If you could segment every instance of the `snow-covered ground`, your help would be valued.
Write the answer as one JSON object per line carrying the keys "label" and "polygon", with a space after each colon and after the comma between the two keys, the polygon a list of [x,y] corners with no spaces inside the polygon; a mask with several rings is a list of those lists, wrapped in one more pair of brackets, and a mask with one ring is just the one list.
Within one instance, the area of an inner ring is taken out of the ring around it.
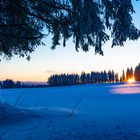
{"label": "snow-covered ground", "polygon": [[[105,84],[85,85],[62,87],[43,88],[25,89],[1,89],[0,93],[1,101],[11,105],[16,106],[16,109],[12,108],[12,106],[6,105],[12,113],[8,115],[13,119],[4,121],[0,119],[0,140],[26,140],[30,139],[35,140],[140,140],[140,83],[135,83],[131,84]],[[75,108],[72,116],[71,117],[73,107]]]}

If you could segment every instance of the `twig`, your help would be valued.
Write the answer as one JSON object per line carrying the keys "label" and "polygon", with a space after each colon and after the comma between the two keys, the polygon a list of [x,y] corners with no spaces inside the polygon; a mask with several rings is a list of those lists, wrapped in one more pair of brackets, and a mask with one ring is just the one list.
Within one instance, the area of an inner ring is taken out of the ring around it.
{"label": "twig", "polygon": [[26,91],[25,91],[21,92],[21,93],[17,99],[15,103],[15,105],[16,107],[19,102],[21,103],[21,100],[24,95],[25,95]]}
{"label": "twig", "polygon": [[82,95],[79,99],[79,101],[78,99],[72,110],[69,116],[70,117],[72,117],[76,108],[79,104],[83,98],[83,93]]}

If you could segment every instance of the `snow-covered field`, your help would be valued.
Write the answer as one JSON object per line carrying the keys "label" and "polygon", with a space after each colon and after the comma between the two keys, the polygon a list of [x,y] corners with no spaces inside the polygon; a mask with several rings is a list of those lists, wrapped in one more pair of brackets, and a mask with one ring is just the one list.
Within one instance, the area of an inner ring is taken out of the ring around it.
{"label": "snow-covered field", "polygon": [[[11,112],[13,110],[13,113],[9,114],[12,119],[6,121],[0,120],[0,140],[29,140],[27,139],[36,140],[140,140],[140,83],[135,83],[131,84],[106,84],[84,85],[64,87],[41,88],[27,89],[1,89],[0,94],[1,100],[6,103],[17,107],[17,109],[14,109],[10,106],[8,107]],[[72,115],[72,110],[74,111]]]}

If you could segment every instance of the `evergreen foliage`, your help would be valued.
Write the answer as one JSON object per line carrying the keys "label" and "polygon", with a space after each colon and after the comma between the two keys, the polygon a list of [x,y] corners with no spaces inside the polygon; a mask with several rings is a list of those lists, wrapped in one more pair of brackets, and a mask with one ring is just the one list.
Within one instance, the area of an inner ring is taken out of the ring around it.
{"label": "evergreen foliage", "polygon": [[137,66],[136,67],[134,71],[132,67],[128,68],[127,67],[126,74],[124,70],[122,71],[122,75],[119,77],[118,73],[116,73],[112,70],[109,70],[107,73],[105,70],[100,72],[94,71],[93,71],[90,73],[88,73],[82,72],[81,75],[73,74],[56,74],[49,77],[48,81],[48,85],[51,86],[61,86],[68,85],[85,84],[101,83],[105,83],[120,82],[126,82],[130,79],[135,78],[135,81],[140,81],[140,64]]}
{"label": "evergreen foliage", "polygon": [[136,81],[140,81],[140,64],[137,66],[136,66],[134,74],[135,78]]}
{"label": "evergreen foliage", "polygon": [[132,66],[131,68],[127,68],[126,75],[126,81],[129,79],[133,78],[134,74]]}
{"label": "evergreen foliage", "polygon": [[122,78],[122,82],[125,82],[126,80],[125,73],[123,69]]}
{"label": "evergreen foliage", "polygon": [[25,83],[18,81],[16,82],[11,79],[7,79],[0,82],[0,88],[6,89],[11,88],[36,88],[47,87],[47,84],[37,84]]}
{"label": "evergreen foliage", "polygon": [[13,80],[9,79],[6,79],[6,80],[2,82],[2,88],[13,88],[15,84]]}
{"label": "evergreen foliage", "polygon": [[114,77],[115,81],[115,82],[119,82],[119,76],[117,72]]}
{"label": "evergreen foliage", "polygon": [[[48,78],[48,85],[51,86],[63,86],[70,85],[85,84],[101,83],[113,82],[117,82],[119,81],[118,79],[118,75],[119,74],[114,74],[114,71],[113,70],[108,72],[104,71],[98,72],[93,71],[90,73],[88,73],[82,72],[81,75],[75,74],[57,74],[53,75]],[[115,80],[115,75],[116,75],[116,79]]]}
{"label": "evergreen foliage", "polygon": [[[43,44],[42,39],[50,34],[52,35],[52,49],[55,49],[57,45],[60,45],[60,40],[63,39],[63,46],[66,46],[66,41],[72,36],[74,41],[76,50],[80,48],[84,51],[89,51],[91,46],[95,48],[95,53],[103,54],[102,45],[112,38],[112,46],[123,46],[125,41],[128,39],[131,40],[137,40],[140,36],[140,32],[135,26],[133,22],[132,15],[134,11],[131,0],[62,0],[1,0],[0,3],[0,56],[6,58],[11,58],[14,54],[22,57],[26,56],[29,60],[30,56],[30,53],[34,51],[37,46]],[[111,36],[107,34],[106,30],[110,30]]]}

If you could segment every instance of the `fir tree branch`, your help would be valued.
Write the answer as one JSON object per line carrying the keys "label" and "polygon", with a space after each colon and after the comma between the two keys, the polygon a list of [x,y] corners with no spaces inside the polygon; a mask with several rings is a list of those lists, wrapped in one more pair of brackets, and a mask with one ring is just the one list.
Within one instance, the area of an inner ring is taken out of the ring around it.
{"label": "fir tree branch", "polygon": [[44,34],[40,34],[42,35],[36,37],[34,36],[18,36],[11,34],[0,32],[0,36],[5,36],[13,38],[22,39],[32,40],[41,38],[45,35]]}

